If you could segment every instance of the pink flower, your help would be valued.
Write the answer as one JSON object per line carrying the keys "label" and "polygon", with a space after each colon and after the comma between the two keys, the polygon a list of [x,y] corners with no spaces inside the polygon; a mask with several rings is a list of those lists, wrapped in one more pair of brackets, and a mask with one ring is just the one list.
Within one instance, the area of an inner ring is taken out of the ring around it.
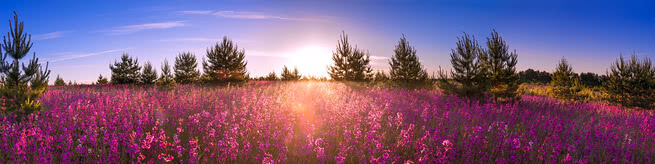
{"label": "pink flower", "polygon": [[561,161],[564,162],[570,162],[572,158],[571,158],[570,154],[565,155],[567,156]]}
{"label": "pink flower", "polygon": [[337,156],[336,155],[335,160],[337,163],[338,164],[343,164],[345,159],[345,157],[341,156]]}
{"label": "pink flower", "polygon": [[162,154],[158,155],[158,159],[162,160],[162,158],[165,162],[169,162],[173,160],[175,158],[171,155],[166,154],[164,153],[160,153]]}

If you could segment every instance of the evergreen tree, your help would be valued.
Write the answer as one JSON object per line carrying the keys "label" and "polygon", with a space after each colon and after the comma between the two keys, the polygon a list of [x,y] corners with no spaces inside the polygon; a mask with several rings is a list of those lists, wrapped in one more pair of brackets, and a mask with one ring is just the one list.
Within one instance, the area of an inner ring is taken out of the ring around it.
{"label": "evergreen tree", "polygon": [[603,77],[606,75],[601,76],[595,73],[589,72],[585,73],[581,73],[579,77],[580,79],[581,84],[588,87],[593,87],[602,86],[602,85],[607,77]]}
{"label": "evergreen tree", "polygon": [[108,79],[104,77],[101,75],[99,75],[99,77],[97,81],[96,80],[96,84],[107,84],[108,83]]}
{"label": "evergreen tree", "polygon": [[174,76],[171,71],[170,67],[166,59],[164,61],[161,68],[161,75],[157,81],[157,85],[163,89],[171,89],[175,87],[176,85],[176,81],[174,80]]}
{"label": "evergreen tree", "polygon": [[357,49],[357,47],[352,47],[348,41],[348,37],[344,31],[339,42],[338,40],[337,48],[333,54],[332,58],[334,62],[334,65],[328,67],[328,72],[331,78],[338,81],[365,81],[370,79],[372,75],[372,70],[370,64],[369,53],[361,50]]}
{"label": "evergreen tree", "polygon": [[140,82],[143,84],[155,84],[155,83],[157,80],[157,71],[153,68],[151,63],[149,61],[144,64],[143,69],[141,74],[141,78]]}
{"label": "evergreen tree", "polygon": [[271,72],[266,76],[263,78],[264,80],[271,81],[275,81],[279,80],[275,72],[273,72],[275,71]]}
{"label": "evergreen tree", "polygon": [[625,60],[622,56],[612,65],[608,74],[609,78],[607,82],[604,84],[603,91],[607,96],[608,101],[612,103],[620,104],[627,107],[638,107],[648,109],[655,109],[655,67],[653,67],[651,60],[647,57],[640,61],[637,58],[633,53],[631,60]]}
{"label": "evergreen tree", "polygon": [[518,83],[518,75],[515,67],[517,63],[517,59],[518,55],[514,49],[514,52],[510,52],[509,47],[502,38],[498,34],[494,29],[491,34],[491,38],[487,38],[487,51],[481,55],[479,61],[484,70],[486,81],[488,82],[489,96],[500,101],[507,101],[511,99],[516,99],[520,98],[517,92],[519,86]]}
{"label": "evergreen tree", "polygon": [[519,83],[540,83],[545,84],[550,83],[551,79],[551,75],[549,72],[536,70],[536,71],[532,69],[528,69],[518,73],[519,79]]}
{"label": "evergreen tree", "polygon": [[64,80],[58,75],[56,78],[55,82],[54,83],[55,86],[65,86],[66,84]]}
{"label": "evergreen tree", "polygon": [[184,52],[182,53],[181,53],[176,57],[174,69],[175,71],[175,81],[182,84],[187,84],[192,83],[199,79],[200,73],[197,69],[197,64],[195,55],[189,52]]}
{"label": "evergreen tree", "polygon": [[555,71],[552,75],[552,79],[550,85],[552,89],[551,93],[550,93],[552,97],[560,99],[566,101],[574,101],[579,99],[578,92],[582,90],[581,85],[572,68],[568,63],[566,59],[562,58]]}
{"label": "evergreen tree", "polygon": [[382,71],[376,71],[376,72],[373,77],[373,81],[376,82],[380,83],[387,82],[390,78]]}
{"label": "evergreen tree", "polygon": [[293,71],[291,71],[286,67],[288,66],[284,66],[281,75],[281,80],[286,81],[296,81],[301,79],[301,75],[295,66]]}
{"label": "evergreen tree", "polygon": [[[41,104],[37,100],[40,96],[47,88],[50,71],[47,64],[43,68],[33,52],[33,57],[28,61],[27,65],[19,63],[29,52],[33,44],[31,42],[31,35],[23,33],[24,23],[19,21],[15,11],[13,28],[11,19],[9,22],[10,31],[7,36],[3,36],[3,42],[0,46],[0,79],[1,84],[0,89],[0,98],[4,98],[4,108],[3,113],[6,114],[12,113],[16,114],[19,120],[23,117],[42,109]],[[14,60],[10,62],[6,61],[8,55]]]}
{"label": "evergreen tree", "polygon": [[470,36],[464,32],[464,36],[460,38],[458,36],[457,48],[451,50],[451,61],[454,71],[451,71],[450,76],[450,80],[444,72],[440,71],[440,77],[438,81],[438,86],[447,94],[456,94],[460,96],[472,98],[484,96],[484,93],[487,89],[486,79],[484,69],[480,64],[479,57],[484,52],[478,44],[474,37],[468,37]]}
{"label": "evergreen tree", "polygon": [[124,53],[121,57],[121,62],[115,61],[114,65],[110,65],[110,68],[112,72],[111,81],[111,83],[118,84],[134,84],[139,82],[140,78],[140,72],[141,68],[138,63],[138,59],[134,59],[127,54],[128,53]]}
{"label": "evergreen tree", "polygon": [[421,64],[416,54],[416,48],[410,46],[403,33],[403,35],[399,42],[396,46],[394,50],[394,55],[389,62],[391,68],[390,75],[390,79],[398,83],[413,83],[411,84],[420,83],[425,83],[428,79],[428,75]]}
{"label": "evergreen tree", "polygon": [[238,82],[247,80],[247,74],[246,67],[247,63],[245,60],[245,50],[239,50],[236,44],[226,37],[224,37],[222,42],[212,47],[207,50],[207,61],[203,61],[203,66],[206,78],[208,80],[211,82]]}

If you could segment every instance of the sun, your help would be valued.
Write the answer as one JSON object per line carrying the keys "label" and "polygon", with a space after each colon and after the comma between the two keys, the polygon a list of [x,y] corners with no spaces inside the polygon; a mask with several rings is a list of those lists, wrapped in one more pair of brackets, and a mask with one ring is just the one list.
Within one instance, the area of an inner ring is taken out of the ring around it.
{"label": "sun", "polygon": [[301,74],[304,76],[327,77],[327,67],[333,63],[331,56],[333,52],[329,48],[321,46],[305,46],[300,48],[291,54],[289,58],[289,62],[287,66],[292,68],[297,67]]}

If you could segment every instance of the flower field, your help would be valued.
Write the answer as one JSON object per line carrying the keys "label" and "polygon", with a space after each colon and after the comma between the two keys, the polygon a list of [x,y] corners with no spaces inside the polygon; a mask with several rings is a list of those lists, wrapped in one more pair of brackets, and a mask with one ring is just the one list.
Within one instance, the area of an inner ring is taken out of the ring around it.
{"label": "flower field", "polygon": [[0,163],[255,163],[537,163],[655,163],[655,114],[645,111],[626,111],[619,107],[598,103],[560,103],[555,99],[524,95],[521,102],[507,104],[477,103],[453,96],[443,95],[438,91],[412,91],[397,89],[360,88],[338,83],[320,82],[260,83],[240,87],[207,87],[182,85],[171,91],[165,91],[154,88],[109,85],[103,86],[54,87],[47,90],[40,100],[47,110],[18,123],[10,117],[0,115]]}

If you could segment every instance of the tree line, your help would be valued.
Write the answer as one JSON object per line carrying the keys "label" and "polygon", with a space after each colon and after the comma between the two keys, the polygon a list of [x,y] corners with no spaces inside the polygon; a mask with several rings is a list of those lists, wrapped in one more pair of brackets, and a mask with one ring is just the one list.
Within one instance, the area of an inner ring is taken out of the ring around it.
{"label": "tree line", "polygon": [[[504,102],[521,100],[518,91],[519,83],[537,83],[546,84],[551,88],[548,95],[566,101],[584,100],[579,92],[586,87],[600,88],[607,101],[629,107],[653,108],[655,97],[651,90],[655,87],[655,72],[649,59],[638,60],[635,55],[627,62],[621,56],[611,68],[607,75],[600,75],[590,72],[577,74],[564,58],[560,62],[552,73],[530,69],[519,72],[515,69],[519,59],[516,50],[511,50],[499,33],[493,30],[482,47],[473,36],[464,33],[459,39],[449,55],[453,71],[447,72],[440,70],[437,77],[430,77],[418,58],[416,50],[403,34],[393,49],[394,54],[388,62],[391,69],[387,72],[378,70],[374,72],[370,64],[370,52],[350,43],[348,35],[343,31],[332,56],[333,63],[327,70],[331,80],[338,81],[368,82],[396,87],[415,89],[431,89],[435,87],[447,94],[452,94],[473,99],[491,98],[495,101]],[[304,79],[320,80],[318,78],[302,77],[297,68],[291,69],[284,65],[279,77],[274,71],[263,77],[250,78],[246,70],[245,50],[239,48],[228,38],[224,36],[223,41],[207,49],[206,60],[202,60],[203,72],[198,71],[195,55],[187,52],[180,53],[176,58],[172,75],[163,73],[168,67],[162,69],[162,74],[158,79],[156,73],[148,62],[141,69],[137,60],[125,54],[111,66],[112,78],[109,82],[117,84],[156,84],[172,86],[171,83],[180,83],[184,84],[197,83],[211,84],[252,80],[273,80],[292,81]],[[100,77],[97,83],[102,83],[107,80]]]}

